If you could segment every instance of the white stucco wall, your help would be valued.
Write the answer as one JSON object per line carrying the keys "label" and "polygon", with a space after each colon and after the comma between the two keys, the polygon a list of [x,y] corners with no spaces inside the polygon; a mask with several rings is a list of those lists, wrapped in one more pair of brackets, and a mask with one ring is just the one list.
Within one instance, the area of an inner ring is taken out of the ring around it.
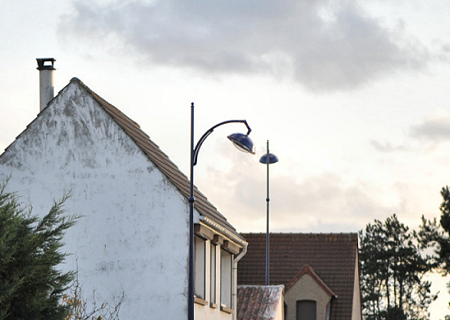
{"label": "white stucco wall", "polygon": [[74,270],[78,264],[79,278],[86,298],[91,299],[93,289],[98,303],[106,301],[110,303],[124,291],[125,299],[120,312],[120,319],[185,319],[187,303],[188,215],[188,203],[123,131],[78,84],[72,82],[15,141],[0,158],[0,182],[11,176],[7,190],[17,191],[24,203],[33,206],[33,213],[41,216],[47,213],[54,199],[58,199],[68,192],[72,194],[65,206],[67,213],[83,215],[74,227],[69,230],[64,239],[65,245],[64,250],[72,254],[62,268],[66,270]]}

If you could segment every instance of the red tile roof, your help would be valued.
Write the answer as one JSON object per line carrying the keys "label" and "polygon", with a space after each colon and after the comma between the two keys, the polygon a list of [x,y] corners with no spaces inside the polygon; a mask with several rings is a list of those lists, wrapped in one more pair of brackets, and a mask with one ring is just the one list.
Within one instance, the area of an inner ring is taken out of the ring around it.
{"label": "red tile roof", "polygon": [[[292,283],[299,275],[305,265],[310,266],[325,284],[338,298],[333,301],[332,314],[331,320],[350,320],[352,315],[352,307],[355,272],[355,266],[358,260],[358,238],[356,233],[342,234],[334,234],[270,233],[270,284],[274,285],[281,284],[285,285],[287,291],[292,287]],[[261,285],[265,283],[265,249],[266,233],[256,234],[250,233],[242,234],[249,244],[247,254],[239,261],[238,272],[238,285]]]}
{"label": "red tile roof", "polygon": [[237,293],[238,300],[237,301],[238,308],[237,309],[237,320],[274,320],[278,309],[283,307],[281,305],[284,286],[279,285],[277,286],[238,286]]}

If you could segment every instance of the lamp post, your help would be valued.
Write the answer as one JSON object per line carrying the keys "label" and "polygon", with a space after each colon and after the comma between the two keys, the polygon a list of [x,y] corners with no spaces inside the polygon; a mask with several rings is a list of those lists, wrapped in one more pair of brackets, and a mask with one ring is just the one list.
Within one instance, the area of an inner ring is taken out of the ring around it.
{"label": "lamp post", "polygon": [[217,127],[230,123],[244,123],[248,130],[247,134],[237,133],[232,134],[227,137],[239,150],[253,154],[255,153],[253,149],[253,141],[247,136],[250,134],[251,130],[246,120],[230,120],[219,123],[215,125],[205,132],[199,140],[194,149],[194,103],[191,103],[191,129],[190,152],[190,193],[189,202],[190,206],[189,225],[189,257],[188,290],[188,320],[194,320],[194,204],[195,200],[194,193],[194,167],[197,163],[198,155],[200,149],[203,143],[206,139]]}
{"label": "lamp post", "polygon": [[270,243],[269,245],[270,240],[269,231],[269,204],[270,200],[269,195],[269,165],[278,162],[278,159],[276,155],[269,153],[269,140],[267,140],[267,153],[260,158],[259,163],[266,164],[267,168],[267,188],[266,205],[267,209],[266,220],[266,257],[265,284],[269,286],[269,266],[270,262],[269,261],[270,256],[269,249]]}

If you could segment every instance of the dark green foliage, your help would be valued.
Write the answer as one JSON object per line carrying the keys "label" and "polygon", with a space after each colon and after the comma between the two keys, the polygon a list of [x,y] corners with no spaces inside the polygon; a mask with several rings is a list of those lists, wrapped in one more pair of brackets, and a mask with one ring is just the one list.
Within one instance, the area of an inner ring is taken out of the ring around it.
{"label": "dark green foliage", "polygon": [[[422,224],[419,232],[418,233],[420,243],[423,249],[434,248],[434,254],[431,258],[433,262],[433,266],[434,270],[440,273],[444,276],[450,275],[450,192],[448,186],[442,188],[441,193],[443,200],[440,206],[441,215],[439,225],[436,220],[437,219],[428,220],[422,215]],[[450,315],[447,315],[445,319],[450,320]],[[447,286],[450,287],[450,282]]]}
{"label": "dark green foliage", "polygon": [[424,275],[431,269],[427,257],[422,257],[414,232],[410,231],[408,227],[398,221],[396,214],[383,221],[375,220],[373,224],[368,224],[365,230],[359,232],[360,242],[361,284],[363,303],[363,314],[366,320],[379,320],[428,319],[429,315],[427,310],[431,302],[438,297],[430,293],[431,283],[423,279]]}
{"label": "dark green foliage", "polygon": [[66,255],[60,252],[62,245],[61,241],[65,231],[74,224],[76,218],[63,216],[62,206],[67,197],[55,202],[48,214],[41,219],[31,215],[31,210],[25,210],[18,201],[16,194],[5,192],[5,184],[0,184],[0,320],[36,319],[49,320],[64,319],[68,307],[62,304],[61,299],[63,294],[73,277],[73,273],[63,273],[57,270],[56,266],[64,261]]}
{"label": "dark green foliage", "polygon": [[450,193],[447,185],[446,187],[441,190],[441,194],[443,198],[443,202],[440,206],[441,215],[440,222],[443,232],[439,234],[435,239],[438,244],[439,251],[437,251],[438,255],[438,263],[442,270],[444,275],[448,275],[450,272]]}

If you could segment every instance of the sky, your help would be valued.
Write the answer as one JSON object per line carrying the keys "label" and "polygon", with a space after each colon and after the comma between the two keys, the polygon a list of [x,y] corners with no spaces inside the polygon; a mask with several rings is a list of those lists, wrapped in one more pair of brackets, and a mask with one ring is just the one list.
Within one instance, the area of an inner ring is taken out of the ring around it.
{"label": "sky", "polygon": [[[267,140],[280,161],[270,166],[270,232],[357,232],[376,219],[383,220],[396,213],[400,221],[412,228],[418,227],[422,215],[430,219],[439,218],[440,190],[450,183],[450,89],[450,4],[444,0],[427,1],[417,0],[334,0],[239,0],[218,1],[152,0],[117,1],[113,0],[82,1],[59,0],[0,0],[0,150],[4,150],[39,112],[37,58],[55,57],[55,94],[67,85],[72,77],[77,77],[98,94],[133,119],[185,174],[189,175],[190,102],[195,102],[195,138],[199,139],[204,132],[217,123],[232,119],[246,119],[252,130],[250,136],[255,144],[256,155],[240,153],[225,139],[231,132],[247,132],[242,123],[218,127],[202,146],[195,171],[195,183],[208,198],[239,232],[266,232],[266,167],[257,161],[266,151]],[[439,305],[435,303],[431,309],[433,320],[445,313],[448,298]]]}

